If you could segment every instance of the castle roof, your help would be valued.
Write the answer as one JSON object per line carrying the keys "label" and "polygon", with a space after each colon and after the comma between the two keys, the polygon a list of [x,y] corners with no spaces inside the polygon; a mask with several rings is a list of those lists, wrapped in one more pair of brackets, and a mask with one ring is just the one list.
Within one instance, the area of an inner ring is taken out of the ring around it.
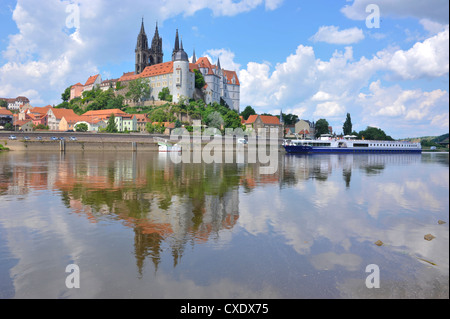
{"label": "castle roof", "polygon": [[99,74],[92,76],[88,78],[87,83],[86,81],[85,86],[91,85],[94,84],[97,79],[99,75]]}
{"label": "castle roof", "polygon": [[164,74],[173,73],[173,62],[171,61],[169,62],[168,62],[157,64],[151,66],[147,66],[144,70],[140,75],[140,77],[145,78]]}

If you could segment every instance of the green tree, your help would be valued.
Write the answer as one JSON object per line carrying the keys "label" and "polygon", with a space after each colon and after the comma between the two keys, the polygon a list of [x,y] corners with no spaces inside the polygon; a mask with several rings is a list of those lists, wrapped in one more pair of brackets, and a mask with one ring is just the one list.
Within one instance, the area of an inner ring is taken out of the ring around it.
{"label": "green tree", "polygon": [[152,123],[153,122],[166,122],[168,119],[167,113],[162,109],[160,108],[161,109],[157,109],[152,112],[149,117]]}
{"label": "green tree", "polygon": [[206,83],[202,74],[199,70],[195,69],[194,68],[195,78],[195,88],[200,89],[202,89],[205,85]]}
{"label": "green tree", "polygon": [[117,81],[115,90],[118,91],[122,90],[122,89],[126,88],[125,84],[124,86],[120,81]]}
{"label": "green tree", "polygon": [[329,134],[329,124],[327,120],[325,119],[319,119],[315,124],[315,137],[317,138],[321,136],[319,135],[325,134]]}
{"label": "green tree", "polygon": [[214,111],[207,116],[206,120],[206,124],[210,127],[214,127],[220,129],[221,129],[221,126],[225,123],[224,120],[219,112],[215,111]]}
{"label": "green tree", "polygon": [[107,123],[106,132],[111,133],[117,133],[118,131],[115,121],[115,117],[112,113]]}
{"label": "green tree", "polygon": [[128,91],[125,96],[130,99],[134,102],[137,103],[141,101],[150,97],[150,89],[149,80],[147,79],[138,78],[129,82],[128,89]]}
{"label": "green tree", "polygon": [[160,100],[165,101],[172,102],[173,97],[170,93],[170,91],[168,87],[165,87],[159,92],[158,97]]}
{"label": "green tree", "polygon": [[347,116],[345,121],[343,125],[343,134],[346,135],[351,135],[352,131],[352,123],[350,113],[347,113]]}
{"label": "green tree", "polygon": [[391,141],[393,140],[391,136],[386,135],[384,131],[379,128],[371,127],[367,127],[366,129],[359,132],[358,134],[358,138],[362,139],[371,140],[387,140]]}
{"label": "green tree", "polygon": [[238,113],[232,110],[229,110],[225,115],[223,118],[224,122],[224,126],[227,128],[230,128],[235,129],[241,127],[241,118],[240,118]]}
{"label": "green tree", "polygon": [[286,114],[282,113],[283,120],[285,125],[294,125],[298,120],[298,116],[294,114]]}
{"label": "green tree", "polygon": [[77,124],[75,128],[76,132],[87,132],[88,130],[88,125],[85,123],[81,123]]}
{"label": "green tree", "polygon": [[7,100],[0,99],[0,107],[7,108],[8,104],[6,101]]}
{"label": "green tree", "polygon": [[10,123],[6,123],[4,126],[4,130],[9,131],[13,131],[14,129],[13,125]]}
{"label": "green tree", "polygon": [[63,101],[64,102],[68,102],[70,98],[71,86],[69,86],[69,87],[65,89],[66,90],[62,93],[61,97]]}

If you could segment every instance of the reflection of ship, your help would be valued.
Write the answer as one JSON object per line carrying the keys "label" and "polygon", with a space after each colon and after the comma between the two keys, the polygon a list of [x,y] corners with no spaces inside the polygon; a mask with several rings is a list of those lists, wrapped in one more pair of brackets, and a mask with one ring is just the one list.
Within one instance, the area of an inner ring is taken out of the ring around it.
{"label": "reflection of ship", "polygon": [[342,171],[342,175],[344,179],[346,186],[349,187],[352,174],[352,171],[360,171],[369,176],[382,174],[386,167],[391,166],[403,166],[419,164],[424,157],[420,154],[416,153],[402,154],[365,154],[360,153],[356,154],[293,154],[284,156],[284,169],[282,173],[282,184],[295,185],[298,181],[311,179],[322,180],[326,180],[335,172]]}
{"label": "reflection of ship", "polygon": [[332,138],[328,133],[317,140],[306,140],[302,139],[290,140],[286,140],[282,143],[287,153],[421,153],[422,151],[420,143],[413,143],[405,141],[389,141],[367,140],[354,140],[352,136],[347,136],[343,139]]}
{"label": "reflection of ship", "polygon": [[160,152],[180,152],[182,151],[181,147],[177,144],[173,144],[168,141],[168,140],[156,137],[154,137],[154,139],[158,144],[159,153]]}

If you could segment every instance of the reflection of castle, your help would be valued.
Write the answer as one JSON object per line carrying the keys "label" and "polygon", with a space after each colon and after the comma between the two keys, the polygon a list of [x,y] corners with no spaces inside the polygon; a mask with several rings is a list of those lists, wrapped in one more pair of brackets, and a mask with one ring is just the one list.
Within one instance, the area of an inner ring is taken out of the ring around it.
{"label": "reflection of castle", "polygon": [[201,165],[186,165],[176,166],[171,162],[169,157],[159,158],[140,157],[135,154],[117,154],[114,159],[109,159],[107,154],[92,156],[84,161],[79,158],[68,159],[60,162],[59,173],[53,184],[55,188],[61,190],[64,201],[74,212],[85,215],[91,222],[97,222],[107,216],[120,221],[126,226],[132,228],[135,234],[135,255],[138,268],[141,273],[146,259],[150,258],[157,269],[163,250],[169,246],[175,266],[183,254],[185,243],[193,240],[198,243],[205,242],[218,236],[220,231],[234,227],[239,216],[238,180],[233,179],[234,174],[228,174],[223,166]]}

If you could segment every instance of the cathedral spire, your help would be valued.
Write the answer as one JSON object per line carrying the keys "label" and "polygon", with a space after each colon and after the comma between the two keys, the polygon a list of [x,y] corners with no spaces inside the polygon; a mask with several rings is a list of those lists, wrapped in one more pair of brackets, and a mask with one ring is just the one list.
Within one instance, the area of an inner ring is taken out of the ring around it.
{"label": "cathedral spire", "polygon": [[196,63],[197,59],[195,53],[195,48],[193,51],[192,63]]}
{"label": "cathedral spire", "polygon": [[144,19],[142,16],[142,20],[140,34],[144,34],[145,35],[144,20]]}
{"label": "cathedral spire", "polygon": [[180,47],[179,49],[179,40],[178,29],[176,29],[176,35],[174,48],[174,52],[175,52],[179,51]]}

